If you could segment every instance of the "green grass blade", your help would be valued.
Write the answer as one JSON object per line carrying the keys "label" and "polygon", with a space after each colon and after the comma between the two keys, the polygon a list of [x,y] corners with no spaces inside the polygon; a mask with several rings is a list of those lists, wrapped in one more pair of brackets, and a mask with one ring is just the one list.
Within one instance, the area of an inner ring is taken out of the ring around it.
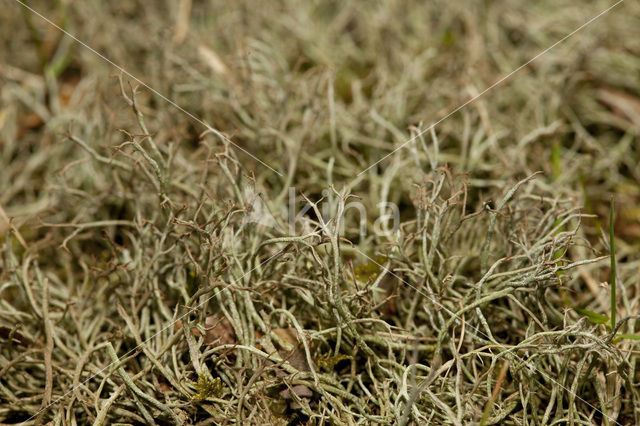
{"label": "green grass blade", "polygon": [[610,318],[605,315],[601,314],[595,312],[580,308],[576,308],[572,308],[581,316],[586,316],[592,324],[607,324],[610,322]]}
{"label": "green grass blade", "polygon": [[616,317],[616,269],[615,254],[614,231],[614,196],[612,195],[611,197],[609,225],[610,249],[611,273],[611,327],[612,331],[615,327]]}
{"label": "green grass blade", "polygon": [[624,339],[633,340],[640,340],[640,334],[618,334],[614,337],[613,342],[615,344],[619,342],[619,341]]}

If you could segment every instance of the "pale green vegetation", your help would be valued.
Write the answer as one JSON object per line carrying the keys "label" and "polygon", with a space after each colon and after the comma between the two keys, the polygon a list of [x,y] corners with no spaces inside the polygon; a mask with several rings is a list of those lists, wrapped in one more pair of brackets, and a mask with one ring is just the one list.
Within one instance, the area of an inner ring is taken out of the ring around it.
{"label": "pale green vegetation", "polygon": [[[225,136],[213,132],[11,0],[3,1],[0,17],[0,422],[71,424],[640,424],[636,323],[640,299],[640,3],[626,1],[429,131],[420,132],[613,4],[605,1],[294,1],[32,1],[28,4]],[[400,208],[400,228],[389,235],[374,232],[379,202],[393,202]],[[294,235],[288,235],[289,187],[295,187],[296,204],[320,203],[297,222]],[[348,209],[342,230],[336,220],[354,195],[368,211],[364,237],[357,211]],[[252,223],[256,197],[261,197],[274,223]],[[414,136],[415,140],[361,175],[358,174]],[[323,206],[333,220],[320,221]]]}

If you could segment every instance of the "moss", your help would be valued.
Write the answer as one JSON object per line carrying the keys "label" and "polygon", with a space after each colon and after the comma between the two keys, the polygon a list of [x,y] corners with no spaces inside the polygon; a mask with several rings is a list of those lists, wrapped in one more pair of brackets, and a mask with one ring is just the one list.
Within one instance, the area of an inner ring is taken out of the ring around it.
{"label": "moss", "polygon": [[202,374],[198,374],[198,380],[195,385],[197,393],[193,398],[196,401],[201,401],[205,400],[209,398],[219,398],[222,394],[224,389],[224,385],[219,377],[212,380],[208,378]]}
{"label": "moss", "polygon": [[340,354],[334,356],[330,353],[322,355],[316,359],[316,364],[320,367],[325,368],[328,370],[333,370],[337,364],[341,361],[345,360],[352,359],[352,357],[348,355]]}
{"label": "moss", "polygon": [[384,265],[388,258],[384,256],[375,256],[372,261],[370,261],[355,267],[353,272],[358,280],[364,282],[375,279],[379,275],[382,270],[382,265]]}

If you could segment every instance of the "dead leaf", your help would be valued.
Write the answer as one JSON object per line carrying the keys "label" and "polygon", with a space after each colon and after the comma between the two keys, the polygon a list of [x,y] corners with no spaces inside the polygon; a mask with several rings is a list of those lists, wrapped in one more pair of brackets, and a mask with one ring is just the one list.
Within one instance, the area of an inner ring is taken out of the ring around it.
{"label": "dead leaf", "polygon": [[189,26],[189,20],[191,11],[192,1],[190,0],[181,0],[179,6],[176,25],[174,31],[173,40],[175,44],[181,44],[185,39],[188,32]]}
{"label": "dead leaf", "polygon": [[281,339],[292,346],[297,346],[300,342],[297,332],[296,328],[278,328],[273,330],[273,333],[277,335]]}
{"label": "dead leaf", "polygon": [[204,343],[207,345],[214,346],[230,344],[236,344],[237,342],[234,330],[231,324],[224,315],[215,314],[207,317],[205,321],[205,334]]}
{"label": "dead leaf", "polygon": [[611,89],[600,89],[598,92],[598,99],[612,109],[612,110],[616,115],[629,121],[634,125],[640,127],[640,99],[628,93]]}
{"label": "dead leaf", "polygon": [[8,108],[2,108],[4,109],[0,110],[0,130],[2,130],[3,129],[5,124],[6,124],[9,113],[9,112]]}
{"label": "dead leaf", "polygon": [[287,348],[282,347],[278,348],[278,352],[282,358],[286,360],[295,368],[300,371],[310,371],[305,352],[301,341],[298,336],[297,330],[294,328],[279,328],[273,330],[273,333],[277,335],[279,338],[290,346]]}
{"label": "dead leaf", "polygon": [[63,82],[60,86],[59,95],[59,100],[61,105],[65,107],[69,105],[71,99],[81,79],[76,78],[72,78],[67,81]]}
{"label": "dead leaf", "polygon": [[[263,339],[263,344],[277,350],[281,358],[300,371],[311,371],[306,355],[303,344],[296,328],[277,328],[272,331],[282,342],[282,344],[274,342],[278,345],[278,349],[272,346],[269,339]],[[298,409],[302,407],[295,401],[291,391],[299,398],[307,398],[313,396],[313,391],[305,385],[297,385],[283,390],[278,394],[282,399],[288,401],[290,409]],[[275,369],[276,376],[282,378],[291,376],[286,371],[280,368]],[[283,344],[288,347],[282,347]]]}
{"label": "dead leaf", "polygon": [[18,124],[17,139],[21,139],[28,130],[34,130],[39,128],[45,123],[42,119],[38,114],[34,113],[29,113],[18,118]]}
{"label": "dead leaf", "polygon": [[302,347],[299,346],[290,351],[279,349],[278,352],[283,359],[288,361],[293,367],[300,371],[310,371],[310,368],[306,358],[306,355]]}
{"label": "dead leaf", "polygon": [[[305,385],[294,385],[293,387],[282,390],[279,394],[280,397],[285,400],[290,400],[294,399],[291,393],[291,391],[299,398],[309,398],[313,396],[313,392],[310,388]],[[289,406],[292,410],[303,408],[295,400],[289,402]]]}
{"label": "dead leaf", "polygon": [[202,44],[198,46],[198,53],[203,61],[217,74],[226,75],[228,71],[226,66],[215,52]]}
{"label": "dead leaf", "polygon": [[[164,380],[159,380],[159,386],[162,391],[166,393],[171,391],[172,389],[170,385]],[[162,377],[161,375],[160,377]]]}
{"label": "dead leaf", "polygon": [[[224,316],[217,314],[206,317],[204,326],[205,330],[204,344],[211,346],[215,346],[229,344],[236,344],[237,342],[233,328],[229,321]],[[174,332],[178,332],[182,329],[183,323],[180,319],[174,323]],[[192,326],[191,331],[196,338],[201,336],[199,329]]]}

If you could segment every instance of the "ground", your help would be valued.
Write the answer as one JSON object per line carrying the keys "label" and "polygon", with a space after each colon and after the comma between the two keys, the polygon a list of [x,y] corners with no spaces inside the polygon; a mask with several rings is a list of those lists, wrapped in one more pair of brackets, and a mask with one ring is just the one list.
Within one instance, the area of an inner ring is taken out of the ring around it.
{"label": "ground", "polygon": [[385,1],[206,0],[154,1],[2,0],[0,41],[0,421],[6,424],[551,424],[640,424],[635,324],[640,297],[640,4],[629,1]]}

